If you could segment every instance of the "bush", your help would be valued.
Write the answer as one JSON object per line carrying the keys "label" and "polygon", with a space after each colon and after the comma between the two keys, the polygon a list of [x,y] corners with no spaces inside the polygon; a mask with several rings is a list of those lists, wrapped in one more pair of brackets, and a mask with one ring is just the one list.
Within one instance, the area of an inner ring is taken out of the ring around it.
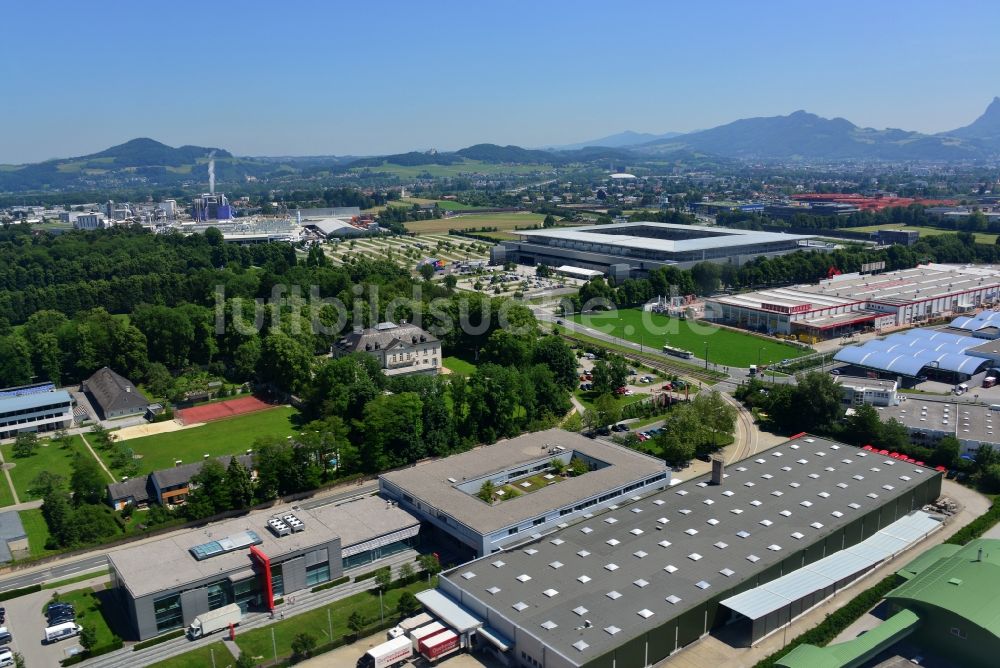
{"label": "bush", "polygon": [[375,570],[358,575],[354,577],[354,582],[359,582],[370,579],[374,578],[380,573],[389,570],[389,567],[384,567]]}
{"label": "bush", "polygon": [[1000,504],[994,502],[988,511],[963,527],[944,542],[950,544],[963,545],[976,538],[980,537],[988,530],[1000,521]]}
{"label": "bush", "polygon": [[344,576],[316,586],[309,590],[314,593],[335,587],[350,581],[350,576]]}
{"label": "bush", "polygon": [[148,640],[136,643],[133,647],[133,651],[137,651],[154,646],[172,639],[183,636],[185,633],[185,629],[177,629],[179,630],[171,631]]}
{"label": "bush", "polygon": [[41,584],[29,585],[31,586],[16,589],[12,589],[0,592],[0,601],[8,600],[32,593],[39,592],[42,588]]}

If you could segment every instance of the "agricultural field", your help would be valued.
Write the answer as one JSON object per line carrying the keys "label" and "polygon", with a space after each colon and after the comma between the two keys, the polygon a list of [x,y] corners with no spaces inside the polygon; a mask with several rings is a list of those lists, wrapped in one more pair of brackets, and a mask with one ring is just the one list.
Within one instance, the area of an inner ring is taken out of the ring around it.
{"label": "agricultural field", "polygon": [[441,233],[446,233],[451,229],[476,231],[484,227],[497,228],[502,231],[520,228],[530,228],[541,224],[546,216],[528,212],[500,212],[496,213],[451,216],[446,218],[409,222],[404,225],[408,231],[419,235]]}
{"label": "agricultural field", "polygon": [[[883,225],[878,225],[859,227],[844,228],[845,230],[855,232],[875,232],[882,229],[903,230],[911,230],[918,231],[920,237],[944,234],[954,234],[955,230],[951,230],[921,226],[909,226],[894,224],[885,224]],[[997,234],[982,233],[978,232],[973,234],[977,243],[986,244],[995,244],[998,236]]]}
{"label": "agricultural field", "polygon": [[387,236],[355,239],[341,241],[335,245],[324,246],[327,255],[335,265],[343,264],[346,259],[365,257],[376,259],[389,260],[400,266],[413,271],[418,263],[425,258],[432,257],[441,259],[449,264],[460,261],[473,260],[488,260],[490,243],[467,238],[452,236],[445,233],[424,235],[419,237],[395,237]]}
{"label": "agricultural field", "polygon": [[428,205],[437,204],[438,208],[444,211],[455,211],[476,210],[476,207],[452,200],[438,200],[423,198],[411,197],[407,197],[396,201],[390,202],[389,205],[410,205],[417,204],[423,206]]}
{"label": "agricultural field", "polygon": [[184,464],[203,460],[204,453],[215,456],[242,454],[260,437],[275,437],[284,438],[297,432],[294,422],[297,412],[292,408],[283,406],[212,422],[203,425],[124,441],[140,459],[140,472],[145,473],[174,466],[175,460],[181,460]]}
{"label": "agricultural field", "polygon": [[707,346],[709,361],[718,365],[745,367],[756,363],[767,364],[808,354],[811,350],[773,341],[749,334],[715,327],[704,323],[679,319],[637,309],[623,309],[617,311],[573,315],[568,318],[593,330],[647,346],[654,350],[661,350],[664,345],[691,351],[698,358],[704,358]]}

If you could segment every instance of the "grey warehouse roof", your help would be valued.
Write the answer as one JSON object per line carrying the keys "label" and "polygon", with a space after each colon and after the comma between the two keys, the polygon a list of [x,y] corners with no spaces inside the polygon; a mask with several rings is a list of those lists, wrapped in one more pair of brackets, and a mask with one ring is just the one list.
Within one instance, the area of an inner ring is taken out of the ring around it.
{"label": "grey warehouse roof", "polygon": [[[473,561],[443,575],[448,581],[494,611],[580,666],[631,639],[651,630],[837,531],[862,515],[897,498],[939,473],[824,439],[805,436],[770,449],[729,469],[721,486],[708,486],[707,475],[597,514],[525,544]],[[584,619],[592,621],[593,628],[582,629]]]}
{"label": "grey warehouse roof", "polygon": [[[233,572],[247,569],[252,565],[247,550],[237,550],[198,561],[188,552],[192,547],[251,530],[263,540],[258,547],[273,560],[325,544],[338,537],[343,547],[387,534],[418,526],[420,522],[407,512],[375,496],[369,496],[342,504],[331,504],[308,510],[286,506],[275,507],[235,519],[211,524],[206,527],[127,547],[111,553],[108,557],[121,582],[134,598],[186,586],[191,583],[214,577],[222,578]],[[265,527],[270,516],[293,512],[305,525],[305,530],[278,538]]]}
{"label": "grey warehouse roof", "polygon": [[[547,238],[586,242],[615,246],[648,249],[669,252],[682,252],[786,241],[810,240],[816,235],[798,235],[717,227],[649,222],[626,223],[539,230],[517,230],[518,235],[529,238]],[[629,234],[629,230],[637,227],[675,229],[689,233],[701,231],[710,236],[678,240],[659,239]]]}
{"label": "grey warehouse roof", "polygon": [[[560,429],[549,429],[498,442],[494,444],[413,467],[383,474],[381,479],[482,534],[487,534],[538,516],[548,510],[559,508],[665,471],[666,467],[662,461],[627,448],[594,440]],[[548,448],[561,445],[568,450],[574,450],[612,465],[509,500],[488,505],[455,486],[464,480],[480,478],[516,465],[547,458]]]}

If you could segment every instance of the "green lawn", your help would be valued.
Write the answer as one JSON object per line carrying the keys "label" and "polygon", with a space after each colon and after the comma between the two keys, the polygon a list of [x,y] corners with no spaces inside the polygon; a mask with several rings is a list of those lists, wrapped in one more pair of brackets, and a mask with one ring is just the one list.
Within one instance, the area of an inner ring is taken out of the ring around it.
{"label": "green lawn", "polygon": [[[895,224],[884,224],[882,225],[877,225],[847,228],[842,228],[848,231],[861,232],[875,232],[882,229],[909,230],[914,230],[919,232],[920,237],[944,234],[953,234],[957,231],[952,230],[921,226],[907,226]],[[976,232],[974,236],[977,243],[986,244],[995,244],[998,234],[980,233]]]}
{"label": "green lawn", "polygon": [[76,435],[67,449],[51,441],[41,441],[37,450],[31,457],[17,458],[13,456],[13,444],[0,445],[5,461],[15,466],[9,471],[21,503],[41,497],[30,494],[28,490],[39,473],[46,471],[62,476],[67,482],[70,478],[72,461],[76,453],[81,452],[90,457],[80,436]]}
{"label": "green lawn", "polygon": [[11,505],[14,503],[14,500],[12,492],[8,484],[5,476],[0,478],[0,507]]}
{"label": "green lawn", "polygon": [[[278,658],[290,655],[292,639],[299,633],[308,633],[316,639],[319,646],[331,641],[329,636],[327,610],[330,610],[334,638],[340,638],[351,633],[346,622],[353,612],[358,611],[369,625],[380,620],[379,596],[374,592],[363,592],[271,625],[237,634],[236,641],[242,652],[246,652],[258,661],[272,660],[274,656],[271,632],[273,628]],[[405,587],[391,589],[382,596],[386,619],[396,618],[395,608],[402,593],[406,591],[413,593],[436,586],[436,577],[429,584],[424,578]]]}
{"label": "green lawn", "polygon": [[215,668],[230,668],[235,665],[235,660],[223,643],[220,641],[150,665],[150,668],[211,668],[214,664]]}
{"label": "green lawn", "polygon": [[23,525],[29,541],[30,556],[35,557],[44,556],[58,552],[58,550],[50,550],[45,548],[45,544],[49,537],[48,527],[45,521],[40,508],[18,511]]}
{"label": "green lawn", "polygon": [[568,316],[574,321],[593,330],[647,346],[652,350],[659,351],[665,344],[692,352],[698,358],[704,358],[707,344],[709,361],[719,365],[743,367],[758,363],[767,364],[808,354],[810,350],[772,341],[752,335],[714,327],[705,323],[679,319],[637,309],[621,309],[623,310]]}
{"label": "green lawn", "polygon": [[357,173],[366,171],[384,173],[390,173],[404,179],[413,179],[424,173],[428,173],[434,178],[456,177],[465,174],[477,173],[488,174],[528,174],[539,172],[551,171],[551,165],[512,165],[485,163],[479,161],[467,159],[463,162],[450,165],[440,165],[434,164],[406,166],[388,163],[373,167],[357,168],[350,171]]}
{"label": "green lawn", "polygon": [[464,230],[477,230],[483,227],[494,227],[500,230],[511,230],[517,228],[529,228],[542,223],[545,215],[533,213],[500,212],[495,213],[455,216],[446,218],[409,222],[405,224],[407,231],[418,234],[434,234],[447,233],[449,229]]}
{"label": "green lawn", "polygon": [[444,367],[448,368],[451,372],[459,375],[468,376],[474,372],[476,368],[473,364],[457,357],[451,356],[447,356],[442,359],[442,363]]}
{"label": "green lawn", "polygon": [[[627,405],[651,398],[651,394],[638,392],[631,395],[614,395],[619,409]],[[593,403],[600,395],[593,391],[583,391],[578,388],[574,393],[577,398],[583,405],[588,410],[593,408]]]}
{"label": "green lawn", "polygon": [[[91,626],[95,628],[97,639],[95,646],[99,647],[109,645],[113,640],[115,635],[111,629],[102,610],[102,602],[95,593],[94,588],[85,588],[67,592],[59,592],[58,601],[70,603],[74,606],[77,623],[82,626]],[[106,585],[99,585],[95,588],[103,591]],[[40,614],[44,615],[44,607]]]}
{"label": "green lawn", "polygon": [[252,447],[255,440],[260,437],[275,436],[283,438],[297,432],[292,421],[298,412],[289,407],[277,407],[268,410],[230,418],[187,429],[133,439],[125,441],[141,459],[140,464],[141,471],[147,473],[159,469],[172,467],[177,459],[185,463],[200,461],[205,453],[215,456],[239,454]]}

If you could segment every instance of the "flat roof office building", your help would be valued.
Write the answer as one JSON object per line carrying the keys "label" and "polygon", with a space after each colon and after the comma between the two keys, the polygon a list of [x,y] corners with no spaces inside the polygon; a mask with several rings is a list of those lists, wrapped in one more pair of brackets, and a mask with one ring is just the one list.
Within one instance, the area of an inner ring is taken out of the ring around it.
{"label": "flat roof office building", "polygon": [[340,577],[348,569],[373,562],[412,547],[419,531],[419,521],[407,512],[377,497],[371,496],[307,510],[286,505],[154,541],[146,542],[109,554],[112,585],[136,638],[142,640],[189,624],[198,614],[237,602],[245,612],[271,610],[275,599]]}
{"label": "flat roof office building", "polygon": [[513,665],[549,668],[638,668],[654,664],[726,623],[743,644],[755,643],[893,555],[900,553],[941,525],[919,509],[939,496],[942,476],[936,471],[819,438],[803,435],[732,467],[716,486],[705,476],[650,495],[637,495],[558,530],[453,569],[440,577],[439,592],[477,618],[489,637],[502,637]]}
{"label": "flat roof office building", "polygon": [[73,418],[73,402],[68,392],[62,390],[33,392],[25,394],[12,390],[0,394],[0,439],[13,438],[22,432],[44,432],[71,427]]}
{"label": "flat roof office building", "polygon": [[844,274],[814,284],[768,289],[706,299],[705,318],[757,331],[787,334],[804,334],[828,338],[867,329],[881,330],[923,323],[931,319],[969,311],[981,305],[993,303],[1000,298],[1000,270],[990,267],[926,264],[915,268],[878,274]]}
{"label": "flat roof office building", "polygon": [[580,227],[514,231],[520,238],[493,248],[493,264],[513,261],[529,265],[570,266],[599,271],[620,280],[645,276],[649,271],[665,266],[689,267],[704,261],[721,263],[742,264],[757,257],[781,255],[799,250],[827,250],[826,244],[810,243],[811,236],[704,226],[646,222],[632,222]]}
{"label": "flat roof office building", "polygon": [[[563,523],[636,494],[669,485],[669,471],[663,461],[627,448],[594,440],[558,428],[524,435],[425,464],[384,474],[379,477],[380,492],[477,556],[487,555],[526,535],[551,529]],[[556,474],[551,468],[554,458],[568,466],[574,459],[582,460],[589,470],[581,475],[570,477]],[[494,502],[488,503],[477,496],[487,481],[497,490]]]}

